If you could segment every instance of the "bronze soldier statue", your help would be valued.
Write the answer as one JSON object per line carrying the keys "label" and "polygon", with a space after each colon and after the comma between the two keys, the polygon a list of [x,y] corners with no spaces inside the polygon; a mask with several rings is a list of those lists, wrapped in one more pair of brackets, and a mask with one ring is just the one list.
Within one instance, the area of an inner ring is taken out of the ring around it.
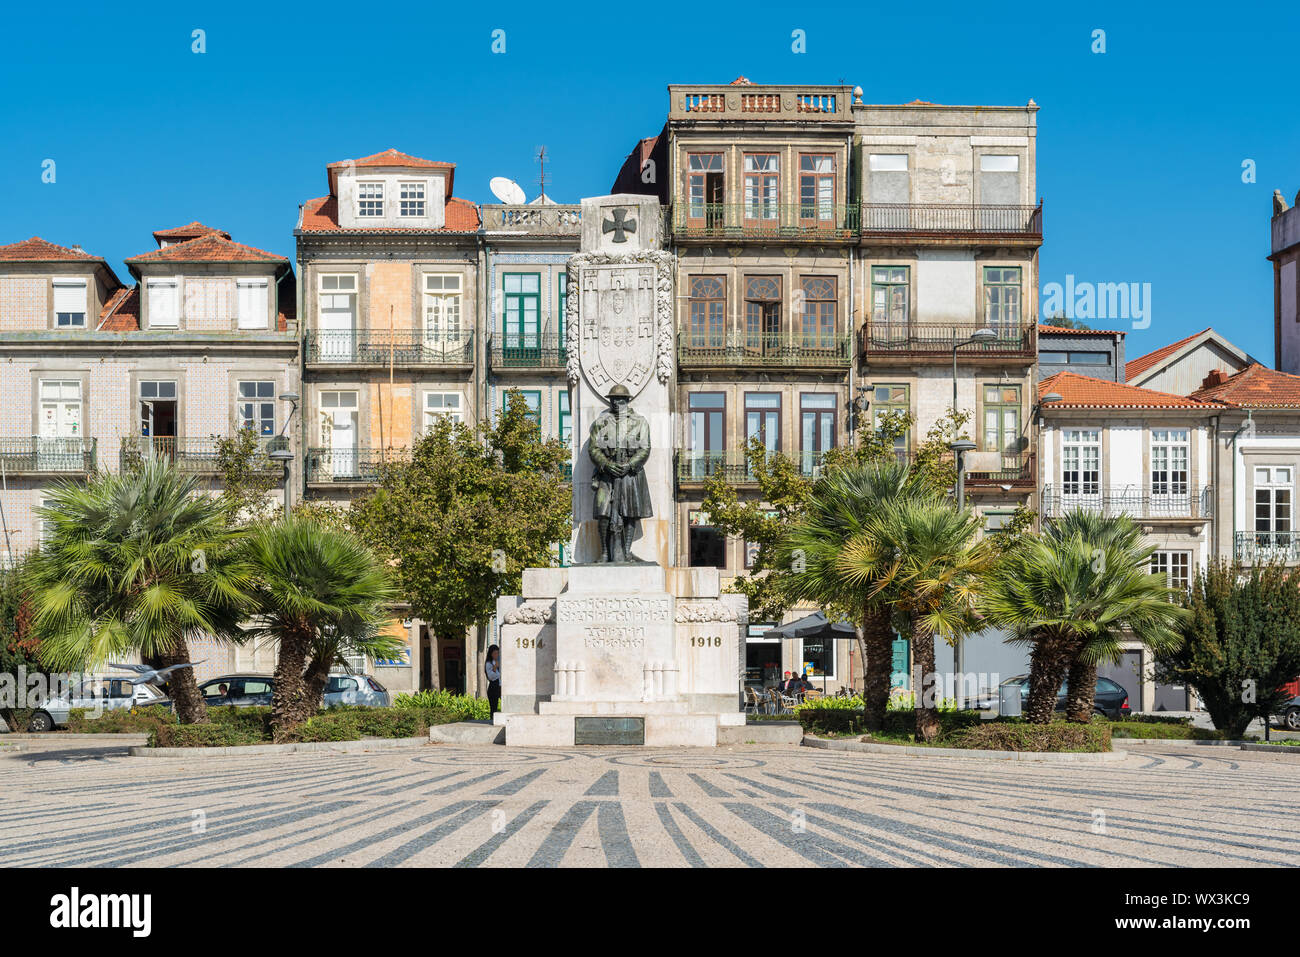
{"label": "bronze soldier statue", "polygon": [[629,546],[635,535],[638,520],[652,516],[651,498],[644,470],[650,451],[650,434],[647,420],[629,408],[630,392],[624,385],[613,386],[608,396],[611,409],[601,413],[592,424],[589,434],[589,454],[593,464],[594,515],[597,519],[601,546],[601,562],[629,562]]}

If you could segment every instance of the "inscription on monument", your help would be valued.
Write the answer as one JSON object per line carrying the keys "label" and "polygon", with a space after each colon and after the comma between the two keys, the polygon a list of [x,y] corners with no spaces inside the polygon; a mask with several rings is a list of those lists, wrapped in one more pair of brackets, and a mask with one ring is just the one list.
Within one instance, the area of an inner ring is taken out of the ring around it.
{"label": "inscription on monument", "polygon": [[645,745],[645,719],[641,717],[593,717],[577,716],[575,722],[574,745]]}
{"label": "inscription on monument", "polygon": [[633,624],[643,622],[658,623],[672,621],[671,601],[667,599],[649,599],[618,597],[604,598],[600,597],[582,598],[562,597],[560,614],[564,621],[582,624],[628,623]]}

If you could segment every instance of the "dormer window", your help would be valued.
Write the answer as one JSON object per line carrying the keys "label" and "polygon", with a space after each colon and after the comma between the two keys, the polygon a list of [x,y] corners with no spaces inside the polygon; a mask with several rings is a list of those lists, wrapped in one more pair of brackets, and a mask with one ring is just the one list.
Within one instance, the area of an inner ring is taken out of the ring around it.
{"label": "dormer window", "polygon": [[357,214],[359,218],[376,218],[384,216],[384,184],[380,182],[362,182],[357,184],[358,210]]}
{"label": "dormer window", "polygon": [[86,324],[87,294],[87,284],[85,279],[54,279],[53,286],[54,313],[57,328],[84,328]]}
{"label": "dormer window", "polygon": [[426,216],[425,192],[425,184],[421,182],[405,182],[400,184],[400,217],[417,217],[422,218]]}

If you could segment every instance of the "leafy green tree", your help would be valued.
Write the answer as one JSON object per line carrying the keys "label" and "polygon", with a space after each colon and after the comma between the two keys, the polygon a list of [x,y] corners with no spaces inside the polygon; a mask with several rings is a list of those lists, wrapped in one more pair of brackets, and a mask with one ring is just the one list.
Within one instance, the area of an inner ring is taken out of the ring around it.
{"label": "leafy green tree", "polygon": [[[46,673],[39,660],[40,641],[31,633],[31,608],[22,579],[22,564],[12,567],[0,568],[0,673],[12,677],[14,689],[21,693],[27,686],[18,679]],[[15,726],[13,710],[19,702],[0,700],[0,721],[4,721],[14,730],[22,730]]]}
{"label": "leafy green tree", "polygon": [[[237,533],[229,527],[225,510],[216,498],[199,493],[194,477],[180,473],[165,460],[151,459],[121,474],[97,474],[85,484],[60,483],[49,493],[50,505],[37,511],[50,528],[44,544],[30,559],[23,581],[32,602],[32,635],[40,641],[41,662],[57,671],[86,670],[132,652],[160,660],[162,666],[190,663],[189,639],[203,634],[238,643],[245,639],[240,625],[249,581],[248,569],[230,556]],[[181,723],[204,723],[208,716],[191,667],[173,671],[168,684]]]}
{"label": "leafy green tree", "polygon": [[554,543],[568,540],[571,528],[571,490],[563,472],[571,457],[568,442],[543,438],[520,392],[511,389],[496,422],[474,429],[443,419],[415,444],[409,461],[385,464],[377,488],[354,503],[349,522],[384,560],[391,563],[399,594],[439,637],[455,638],[492,617],[497,596],[519,593],[523,568],[551,565]]}
{"label": "leafy green tree", "polygon": [[1182,625],[1183,642],[1179,647],[1156,654],[1156,679],[1191,685],[1203,701],[1216,728],[1235,738],[1241,737],[1252,720],[1260,717],[1267,727],[1268,716],[1278,713],[1287,696],[1279,689],[1300,674],[1300,594],[1293,570],[1274,563],[1247,567],[1216,561],[1205,568],[1197,577],[1183,602],[1190,611]]}
{"label": "leafy green tree", "polygon": [[283,467],[268,458],[258,435],[252,429],[240,428],[233,437],[216,436],[216,465],[221,487],[219,498],[234,525],[252,526],[275,518],[281,507],[273,494],[283,477]]}
{"label": "leafy green tree", "polygon": [[309,518],[294,516],[258,526],[240,543],[240,559],[252,572],[250,635],[260,641],[274,642],[278,648],[271,723],[278,734],[298,724],[318,710],[329,669],[349,653],[385,658],[395,653],[400,643],[380,631],[397,594],[386,568],[355,534],[323,526]]}
{"label": "leafy green tree", "polygon": [[969,508],[958,510],[952,503],[932,494],[910,494],[884,502],[865,517],[861,530],[843,547],[837,562],[839,572],[850,587],[864,588],[892,605],[912,643],[913,667],[920,674],[915,696],[915,733],[921,740],[932,741],[940,730],[938,711],[941,695],[937,683],[935,641],[937,637],[953,645],[979,627],[976,606],[977,595],[999,552],[994,540],[978,537],[981,521]]}
{"label": "leafy green tree", "polygon": [[1138,640],[1159,654],[1178,644],[1177,624],[1184,613],[1173,603],[1174,594],[1160,576],[1150,574],[1150,548],[1142,546],[1140,529],[1127,517],[1104,517],[1097,513],[1075,512],[1045,527],[1043,536],[1025,538],[1018,547],[1005,553],[986,581],[981,593],[980,610],[990,622],[1010,630],[1010,642],[1030,645],[1030,692],[1024,715],[1033,723],[1051,722],[1062,681],[1068,679],[1067,718],[1085,723],[1093,717],[1098,664],[1120,660],[1122,640]]}

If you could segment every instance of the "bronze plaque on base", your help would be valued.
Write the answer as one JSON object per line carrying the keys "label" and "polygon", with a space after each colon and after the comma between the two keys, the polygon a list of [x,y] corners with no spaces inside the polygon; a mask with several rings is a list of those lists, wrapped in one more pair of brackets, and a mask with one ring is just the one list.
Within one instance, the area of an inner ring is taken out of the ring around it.
{"label": "bronze plaque on base", "polygon": [[645,721],[644,717],[582,716],[575,716],[574,745],[644,745],[645,737]]}

